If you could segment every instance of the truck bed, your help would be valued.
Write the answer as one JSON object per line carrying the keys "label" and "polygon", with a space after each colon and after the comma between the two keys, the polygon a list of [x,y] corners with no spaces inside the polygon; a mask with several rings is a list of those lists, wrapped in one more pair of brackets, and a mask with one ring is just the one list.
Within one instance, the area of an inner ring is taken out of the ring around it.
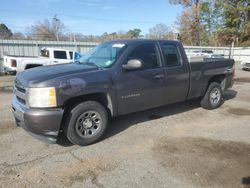
{"label": "truck bed", "polygon": [[[203,95],[205,92],[207,88],[209,80],[212,76],[219,76],[223,74],[226,75],[224,79],[229,80],[231,79],[226,77],[228,76],[232,77],[233,76],[232,72],[234,71],[233,66],[234,68],[234,60],[232,59],[223,59],[207,58],[203,60],[205,61],[197,62],[193,62],[189,63],[190,67],[190,88],[188,96],[188,99],[195,98]],[[226,87],[232,83],[227,83]]]}

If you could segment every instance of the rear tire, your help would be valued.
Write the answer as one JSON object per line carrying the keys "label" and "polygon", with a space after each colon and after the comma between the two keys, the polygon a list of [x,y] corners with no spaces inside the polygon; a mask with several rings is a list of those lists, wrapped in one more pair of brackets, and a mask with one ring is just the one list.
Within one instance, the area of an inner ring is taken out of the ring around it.
{"label": "rear tire", "polygon": [[223,102],[222,93],[221,85],[220,84],[216,82],[211,82],[209,86],[206,92],[206,93],[202,99],[200,103],[203,108],[210,110],[215,109],[222,105]]}
{"label": "rear tire", "polygon": [[66,121],[65,130],[65,134],[69,141],[75,144],[83,146],[95,143],[96,142],[102,137],[107,127],[108,119],[108,114],[106,110],[100,103],[93,101],[87,101],[79,104],[72,108],[69,113]]}

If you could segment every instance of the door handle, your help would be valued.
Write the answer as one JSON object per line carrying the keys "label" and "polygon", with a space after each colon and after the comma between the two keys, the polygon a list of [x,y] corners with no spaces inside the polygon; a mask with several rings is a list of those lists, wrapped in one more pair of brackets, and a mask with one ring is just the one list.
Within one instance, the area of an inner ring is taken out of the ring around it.
{"label": "door handle", "polygon": [[154,78],[157,79],[163,79],[165,77],[164,74],[157,74],[159,75],[155,75]]}
{"label": "door handle", "polygon": [[58,63],[58,61],[53,61],[54,63]]}

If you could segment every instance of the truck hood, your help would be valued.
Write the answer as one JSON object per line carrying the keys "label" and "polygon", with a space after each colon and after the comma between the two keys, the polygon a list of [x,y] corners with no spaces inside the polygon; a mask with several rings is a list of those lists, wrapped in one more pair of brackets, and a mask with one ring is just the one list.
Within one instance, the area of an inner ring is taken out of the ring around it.
{"label": "truck hood", "polygon": [[71,64],[65,64],[46,66],[29,69],[20,73],[17,74],[16,81],[17,81],[25,87],[47,87],[42,84],[48,80],[51,80],[65,76],[87,72],[98,70],[98,68],[90,65],[79,64],[73,63],[69,63]]}

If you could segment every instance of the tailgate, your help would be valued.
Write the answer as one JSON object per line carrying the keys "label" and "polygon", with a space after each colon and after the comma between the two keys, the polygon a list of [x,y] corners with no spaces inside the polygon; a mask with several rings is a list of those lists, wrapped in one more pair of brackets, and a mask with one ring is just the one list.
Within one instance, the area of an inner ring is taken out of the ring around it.
{"label": "tailgate", "polygon": [[15,70],[17,66],[17,59],[14,57],[4,56],[3,66],[9,68],[13,70]]}

